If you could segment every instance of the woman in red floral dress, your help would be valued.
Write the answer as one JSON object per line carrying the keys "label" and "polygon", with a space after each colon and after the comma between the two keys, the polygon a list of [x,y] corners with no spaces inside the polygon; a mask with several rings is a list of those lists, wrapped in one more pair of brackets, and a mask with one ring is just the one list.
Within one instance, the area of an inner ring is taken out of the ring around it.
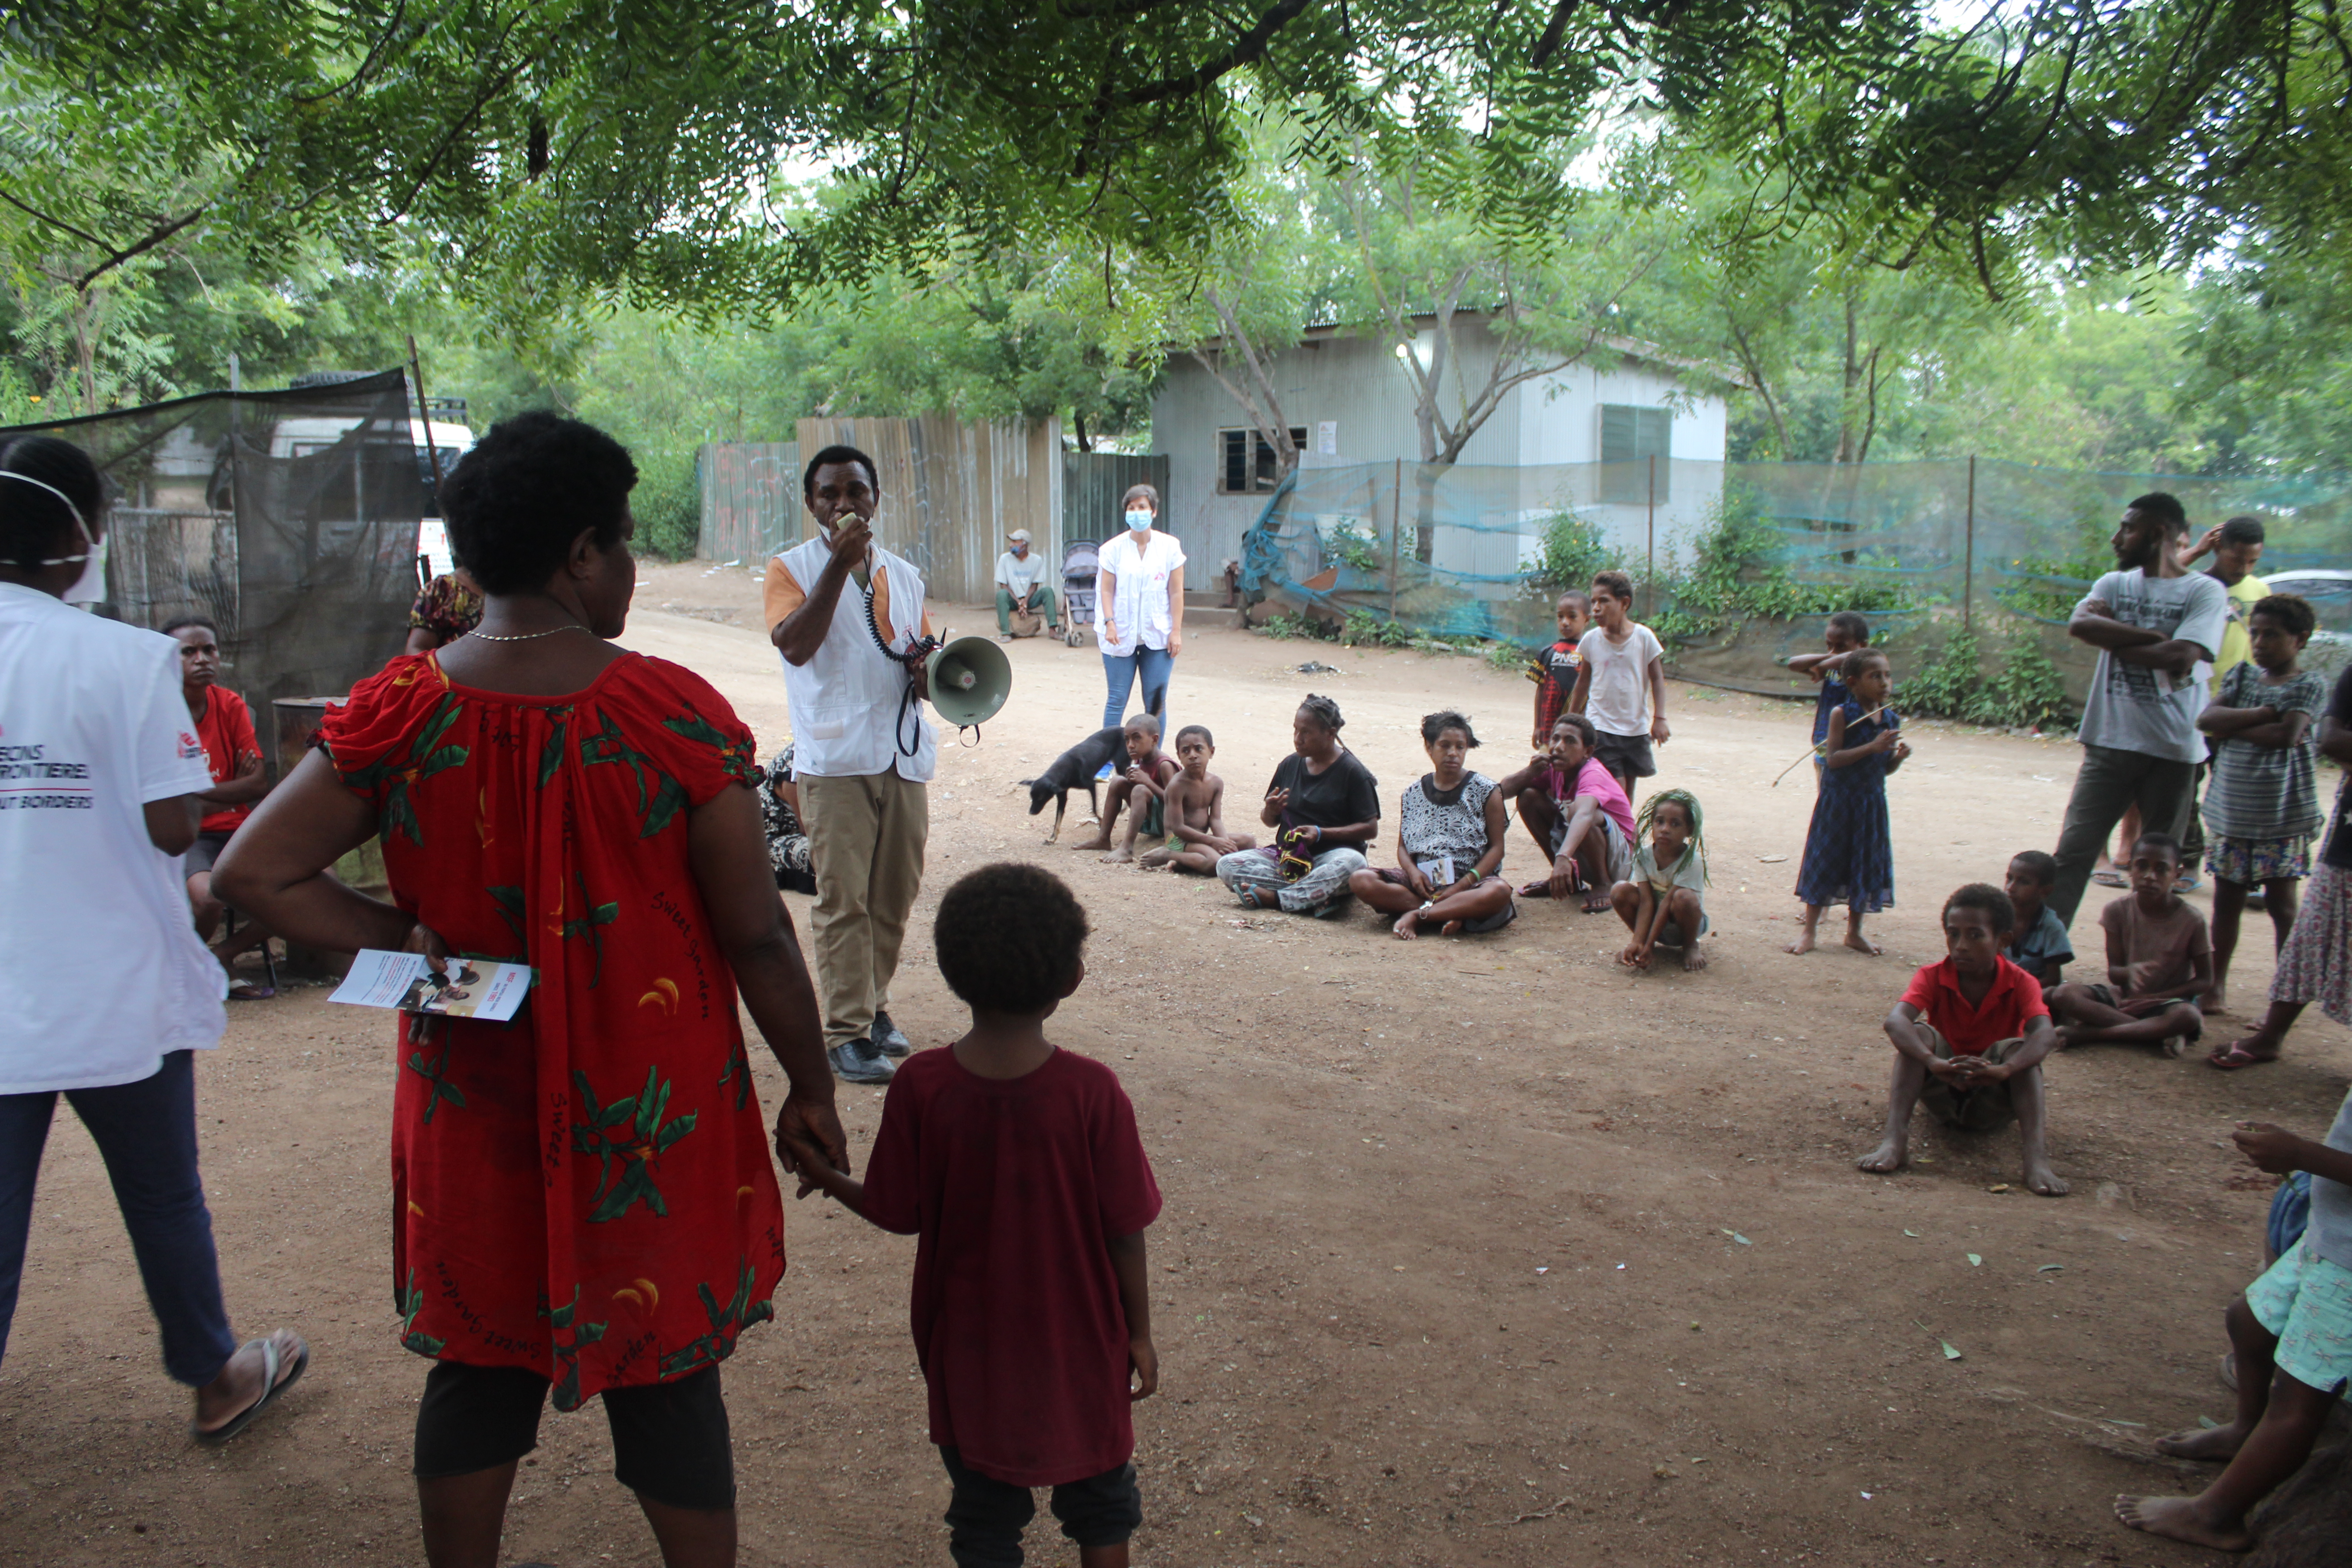
{"label": "woman in red floral dress", "polygon": [[[739,992],[792,1083],[776,1124],[845,1152],[811,981],[767,870],[752,737],[714,689],[684,668],[616,647],[635,584],[626,497],[636,470],[616,442],[579,422],[530,414],[502,424],[469,453],[444,487],[454,549],[488,596],[477,631],[436,652],[399,658],[358,689],[219,863],[215,886],[283,935],[326,949],[385,948],[532,963],[536,981],[510,1024],[403,1016],[394,1114],[394,1286],[405,1348],[435,1360],[418,1415],[416,1468],[427,1558],[437,1568],[495,1563],[507,1496],[551,1387],[559,1410],[604,1395],[621,1480],[635,1489],[671,1568],[734,1562],[734,1487],[718,1368],[742,1330],[767,1318],[785,1263],[781,1201],[735,1003]],[[394,907],[365,898],[323,873],[368,836],[381,837]]]}

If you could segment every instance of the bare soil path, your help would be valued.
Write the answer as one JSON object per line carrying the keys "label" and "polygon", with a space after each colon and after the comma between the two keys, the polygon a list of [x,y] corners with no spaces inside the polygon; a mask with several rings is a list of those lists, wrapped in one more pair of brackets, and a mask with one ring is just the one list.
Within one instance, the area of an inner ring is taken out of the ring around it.
{"label": "bare soil path", "polygon": [[[1807,769],[1769,784],[1807,740],[1802,709],[1675,685],[1662,778],[1701,797],[1712,856],[1713,966],[1702,975],[1619,972],[1615,920],[1536,901],[1496,937],[1399,944],[1361,911],[1328,923],[1246,913],[1212,885],[1048,847],[1016,784],[1099,722],[1099,658],[1038,639],[1012,646],[1016,697],[977,747],[942,752],[928,879],[894,1013],[923,1047],[952,1039],[960,1016],[929,963],[929,913],[955,875],[1000,857],[1040,859],[1071,880],[1094,919],[1090,978],[1055,1031],[1125,1077],[1168,1203],[1150,1237],[1164,1393],[1138,1410],[1146,1564],[1761,1563],[2173,1564],[2221,1560],[2119,1530],[2107,1500],[2189,1479],[2127,1455],[2148,1436],[2222,1411],[2221,1309],[2258,1268],[2266,1191],[2227,1143],[2242,1118],[2323,1131],[2352,1076],[2352,1045],[2315,1011],[2279,1067],[2229,1074],[2119,1048],[2068,1053],[2052,1066],[2053,1159],[2074,1194],[2046,1202],[2016,1188],[2015,1138],[1920,1133],[1914,1171],[1875,1179],[1851,1165],[1875,1142],[1889,1052],[1877,1026],[1915,966],[1940,955],[1941,898],[2054,837],[2075,759],[2073,744],[1912,726],[1916,756],[1892,784],[1900,907],[1873,925],[1887,953],[1781,954],[1812,793]],[[222,1453],[190,1445],[101,1166],[70,1114],[53,1131],[0,1402],[0,1563],[57,1565],[418,1563],[409,1436],[424,1367],[399,1348],[387,1283],[385,1129],[394,1057],[387,1026],[310,989],[234,1008],[225,1047],[199,1064],[206,1171],[232,1307],[246,1335],[290,1323],[311,1339],[313,1368],[284,1407]],[[748,1564],[944,1563],[944,1480],[928,1443],[904,1313],[912,1246],[810,1202],[794,1207],[778,1322],[751,1331],[728,1368]],[[1196,631],[1176,666],[1171,716],[1215,729],[1218,770],[1245,811],[1287,744],[1289,712],[1307,689],[1336,695],[1386,802],[1426,767],[1412,727],[1436,706],[1466,708],[1489,743],[1473,761],[1496,773],[1523,759],[1532,689],[1470,660]],[[595,1415],[550,1416],[514,1505],[509,1555],[574,1567],[656,1561]],[[692,666],[729,695],[770,749],[787,727],[751,579],[693,565],[648,569],[626,642]],[[2252,922],[2232,994],[2259,1000],[2272,964]],[[869,1142],[880,1095],[844,1093],[855,1148]],[[1031,1534],[1034,1561],[1065,1560],[1049,1521]],[[1540,869],[1522,838],[1506,869]],[[2095,903],[2074,929],[2095,955]]]}

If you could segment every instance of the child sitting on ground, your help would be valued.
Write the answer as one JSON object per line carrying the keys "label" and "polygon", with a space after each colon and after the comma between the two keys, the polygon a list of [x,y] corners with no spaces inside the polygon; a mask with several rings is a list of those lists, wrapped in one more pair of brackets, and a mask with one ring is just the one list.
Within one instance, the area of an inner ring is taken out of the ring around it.
{"label": "child sitting on ground", "polygon": [[2246,1521],[2255,1505],[2305,1465],[2352,1373],[2352,1095],[2347,1095],[2323,1144],[2263,1123],[2242,1123],[2234,1142],[2257,1168],[2272,1173],[2308,1173],[2311,1205],[2305,1233],[2228,1309],[2225,1319],[2236,1368],[2236,1413],[2231,1422],[2208,1429],[2188,1428],[2156,1441],[2158,1452],[2176,1458],[2227,1464],[2221,1473],[2197,1497],[2116,1497],[2115,1513],[2132,1528],[2210,1549],[2243,1552],[2254,1543]]}
{"label": "child sitting on ground", "polygon": [[1253,835],[1227,833],[1222,819],[1223,780],[1206,770],[1215,750],[1211,731],[1202,725],[1189,725],[1177,731],[1176,749],[1181,771],[1168,788],[1164,805],[1164,823],[1173,841],[1146,854],[1139,863],[1149,868],[1160,867],[1212,876],[1222,856],[1256,847]]}
{"label": "child sitting on ground", "polygon": [[1846,611],[1831,616],[1824,631],[1824,653],[1793,655],[1785,661],[1788,668],[1815,680],[1819,686],[1812,731],[1817,778],[1822,771],[1822,743],[1826,739],[1831,715],[1851,697],[1842,677],[1848,655],[1868,646],[1870,634],[1866,619],[1857,612]]}
{"label": "child sitting on ground", "polygon": [[1851,652],[1843,666],[1850,700],[1832,713],[1828,731],[1821,746],[1822,770],[1796,890],[1804,906],[1802,932],[1786,950],[1799,955],[1814,950],[1818,922],[1827,904],[1844,903],[1848,909],[1845,946],[1872,956],[1882,950],[1862,933],[1863,917],[1893,906],[1891,828],[1884,782],[1911,752],[1900,737],[1899,719],[1888,704],[1892,683],[1891,666],[1884,651],[1866,647]]}
{"label": "child sitting on ground", "polygon": [[1487,933],[1509,923],[1517,914],[1509,883],[1497,876],[1507,837],[1502,794],[1495,780],[1466,770],[1466,751],[1479,745],[1466,716],[1451,710],[1424,716],[1421,734],[1433,770],[1406,788],[1401,795],[1398,867],[1358,869],[1349,878],[1349,889],[1368,906],[1396,918],[1391,929],[1400,939],[1414,940],[1423,923],[1435,922],[1444,935]]}
{"label": "child sitting on ground", "polygon": [[1101,857],[1107,863],[1132,862],[1137,837],[1160,837],[1165,831],[1164,792],[1180,770],[1177,763],[1159,750],[1160,730],[1158,717],[1146,711],[1129,718],[1122,728],[1129,760],[1127,767],[1107,789],[1098,836],[1093,840],[1073,846],[1081,851],[1111,849],[1111,837],[1123,806],[1129,814],[1128,828],[1117,849]]}
{"label": "child sitting on ground", "polygon": [[1538,685],[1531,744],[1539,751],[1547,745],[1551,726],[1567,704],[1576,685],[1580,666],[1578,646],[1587,628],[1591,614],[1591,600],[1584,591],[1570,588],[1559,595],[1555,606],[1559,639],[1532,661],[1528,674]]}
{"label": "child sitting on ground", "polygon": [[2063,1047],[2091,1042],[2161,1044],[2168,1056],[2179,1056],[2201,1034],[2201,1015],[2194,1000],[2211,986],[2212,957],[2204,920],[2176,890],[2181,857],[2178,842],[2167,834],[2143,833],[2131,851],[2131,896],[2110,900],[2099,916],[2105,936],[2107,982],[2101,984],[2073,982],[2058,987],[2048,998]]}
{"label": "child sitting on ground", "polygon": [[2200,1005],[2208,1014],[2224,1010],[2227,978],[2250,889],[2259,882],[2274,931],[2274,951],[2284,948],[2296,914],[2301,880],[2309,875],[2311,839],[2323,824],[2317,792],[2313,728],[2328,704],[2328,684],[2319,673],[2300,669],[2299,658],[2316,623],[2312,606],[2300,596],[2281,595],[2261,598],[2248,616],[2252,657],[2231,668],[2197,721],[2211,744],[2210,784],[2201,808],[2208,837],[2205,868],[2215,878],[2212,922],[2213,981]]}
{"label": "child sitting on ground", "polygon": [[1140,1521],[1130,1404],[1156,1391],[1159,1366],[1150,1331],[1145,1235],[1161,1203],[1129,1100],[1110,1068],[1053,1045],[1044,1024],[1085,979],[1086,914],[1062,880],[1034,866],[998,863],[966,875],[944,895],[935,924],[936,960],[950,988],[971,1008],[972,1028],[951,1046],[910,1056],[891,1081],[863,1184],[832,1168],[822,1152],[797,1139],[789,1143],[805,1192],[820,1188],[882,1229],[917,1237],[911,1311],[917,1354],[929,1392],[929,1430],[951,1481],[950,1553],[959,1564],[1021,1563],[1021,1533],[1034,1513],[1029,1488],[1052,1487],[1051,1508],[1087,1568],[1126,1568],[1129,1539]]}
{"label": "child sitting on ground", "polygon": [[1665,710],[1662,643],[1649,628],[1630,620],[1633,591],[1629,574],[1612,569],[1596,574],[1591,584],[1590,602],[1594,624],[1579,643],[1580,668],[1568,710],[1590,718],[1596,732],[1595,753],[1628,796],[1636,780],[1656,773],[1652,742],[1662,745],[1671,738]]}
{"label": "child sitting on ground", "polygon": [[2015,926],[2009,938],[2007,957],[2036,980],[2046,991],[2062,983],[2063,966],[2075,959],[2066,928],[2046,903],[2056,879],[2056,861],[2050,853],[2029,849],[2013,857],[2008,867],[2004,889],[2014,908]]}
{"label": "child sitting on ground", "polygon": [[1884,1142],[1856,1164],[1871,1173],[1891,1173],[1906,1165],[1912,1108],[1922,1101],[1943,1124],[1977,1131],[1994,1131],[2014,1117],[2021,1138],[2024,1185],[2040,1195],[2062,1195],[2070,1189],[2049,1166],[2046,1145],[2046,1105],[2041,1063],[2057,1045],[2041,985],[2001,953],[2017,922],[2013,906],[2003,892],[1981,883],[1964,886],[1948,898],[1942,912],[1948,956],[1918,971],[1883,1026],[1895,1050]]}
{"label": "child sitting on ground", "polygon": [[1621,965],[1647,970],[1657,947],[1681,952],[1685,971],[1702,970],[1706,963],[1699,942],[1709,924],[1702,903],[1706,881],[1699,805],[1687,791],[1672,789],[1657,793],[1644,802],[1636,818],[1636,837],[1644,840],[1635,854],[1633,878],[1612,888],[1612,903],[1633,934],[1618,959]]}
{"label": "child sitting on ground", "polygon": [[1496,789],[1517,804],[1523,824],[1552,863],[1549,877],[1518,889],[1525,897],[1563,899],[1580,892],[1585,913],[1599,913],[1611,908],[1610,889],[1632,876],[1634,820],[1630,802],[1614,776],[1596,754],[1597,736],[1591,721],[1580,713],[1565,712],[1556,721],[1549,737],[1549,751],[1498,783]]}

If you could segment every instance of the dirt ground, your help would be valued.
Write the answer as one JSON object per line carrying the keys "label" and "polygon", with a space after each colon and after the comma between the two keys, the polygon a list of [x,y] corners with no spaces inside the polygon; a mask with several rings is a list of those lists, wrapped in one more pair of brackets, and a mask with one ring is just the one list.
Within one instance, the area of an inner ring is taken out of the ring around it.
{"label": "dirt ground", "polygon": [[[1150,1237],[1163,1390],[1136,1419],[1148,1518],[1134,1560],[1155,1568],[1253,1563],[2189,1564],[2208,1555],[2123,1531],[2107,1513],[2116,1491],[2176,1489],[2188,1478],[2127,1454],[2151,1434],[2222,1413],[2221,1309],[2258,1268],[2267,1188],[2226,1142],[2242,1118],[2323,1131],[2352,1076],[2347,1033],[2312,1013],[2279,1067],[2226,1075],[2134,1049],[2084,1049],[2052,1064],[2053,1158],[2074,1194],[2042,1201],[2016,1189],[2015,1137],[1918,1136],[1912,1173],[1868,1178],[1851,1161],[1875,1142],[1890,1051],[1877,1026],[1915,966],[1938,956],[1941,897],[2054,837],[2075,760],[2073,743],[1910,726],[1916,755],[1892,784],[1901,906],[1874,923],[1886,954],[1783,954],[1811,794],[1806,770],[1769,782],[1806,744],[1803,709],[1675,685],[1661,778],[1702,798],[1712,855],[1712,968],[1634,976],[1615,969],[1616,921],[1538,902],[1496,937],[1400,944],[1360,911],[1328,922],[1245,913],[1217,888],[1046,847],[1016,784],[1099,722],[1099,659],[1037,638],[1012,647],[1016,696],[977,747],[942,750],[928,877],[893,1011],[922,1047],[951,1040],[961,1021],[928,956],[930,910],[958,873],[1002,857],[1041,860],[1072,881],[1094,920],[1090,978],[1053,1032],[1123,1074],[1167,1200]],[[53,1132],[0,1401],[0,1563],[50,1564],[410,1563],[420,1560],[407,1447],[424,1367],[400,1348],[388,1290],[386,1116],[394,1062],[389,1026],[311,988],[233,1008],[228,1037],[199,1066],[205,1167],[229,1296],[242,1332],[296,1326],[316,1359],[287,1405],[223,1453],[191,1447],[100,1164],[69,1115]],[[778,1321],[749,1332],[728,1372],[748,1564],[943,1563],[945,1482],[929,1444],[904,1312],[913,1245],[811,1202],[794,1207]],[[1246,803],[1287,748],[1289,712],[1307,689],[1336,695],[1386,801],[1426,767],[1413,725],[1441,703],[1473,713],[1496,774],[1523,760],[1532,688],[1464,658],[1357,650],[1201,629],[1176,663],[1171,716],[1216,730],[1216,768]],[[685,565],[647,571],[626,641],[711,679],[771,747],[787,733],[783,696],[749,576]],[[651,1540],[610,1471],[603,1421],[551,1415],[511,1510],[509,1561],[653,1563]],[[2271,974],[2266,927],[2251,927],[2232,992],[2258,1001]],[[844,1089],[854,1149],[870,1142],[881,1094]],[[1048,1521],[1032,1531],[1034,1561],[1067,1560]],[[2077,944],[2096,954],[2095,902],[2075,922]],[[1541,869],[1520,837],[1507,869]]]}

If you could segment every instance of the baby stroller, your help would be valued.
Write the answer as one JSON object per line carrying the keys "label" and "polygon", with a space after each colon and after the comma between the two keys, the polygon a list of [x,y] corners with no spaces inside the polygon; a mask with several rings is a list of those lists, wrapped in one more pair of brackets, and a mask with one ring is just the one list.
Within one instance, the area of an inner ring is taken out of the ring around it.
{"label": "baby stroller", "polygon": [[1097,618],[1097,588],[1099,563],[1097,541],[1072,541],[1066,545],[1062,574],[1065,616],[1065,645],[1076,648],[1083,640],[1081,628],[1091,626]]}

